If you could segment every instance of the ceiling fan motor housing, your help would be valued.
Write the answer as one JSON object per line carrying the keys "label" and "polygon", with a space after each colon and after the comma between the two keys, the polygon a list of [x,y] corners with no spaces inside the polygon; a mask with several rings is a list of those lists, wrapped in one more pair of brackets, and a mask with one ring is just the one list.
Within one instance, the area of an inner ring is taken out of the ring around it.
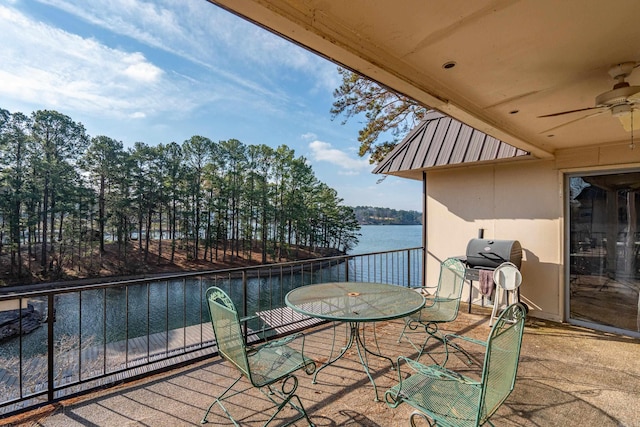
{"label": "ceiling fan motor housing", "polygon": [[[640,100],[640,86],[632,86],[624,80],[632,73],[636,65],[636,62],[625,62],[612,66],[609,70],[609,75],[617,81],[612,90],[602,93],[596,97],[596,106],[615,106],[628,104],[632,104]],[[618,114],[612,110],[615,116],[631,110],[622,108]]]}
{"label": "ceiling fan motor housing", "polygon": [[[596,97],[596,106],[610,106],[620,104],[632,103],[640,99],[640,86],[631,86],[625,81],[624,85],[603,93]],[[615,86],[621,85],[619,84]]]}

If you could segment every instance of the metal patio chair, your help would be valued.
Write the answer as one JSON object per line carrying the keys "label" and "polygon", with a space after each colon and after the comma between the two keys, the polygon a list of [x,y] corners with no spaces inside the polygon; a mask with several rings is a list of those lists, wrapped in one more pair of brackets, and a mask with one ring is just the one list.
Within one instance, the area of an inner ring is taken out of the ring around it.
{"label": "metal patio chair", "polygon": [[[221,402],[243,392],[241,391],[231,392],[232,388],[245,376],[254,387],[259,389],[278,408],[263,426],[267,426],[287,404],[299,412],[298,416],[284,425],[289,425],[304,417],[309,425],[313,426],[299,398],[295,393],[298,386],[298,380],[293,372],[303,369],[309,375],[315,371],[315,362],[304,355],[304,336],[299,333],[255,346],[247,346],[242,333],[241,322],[245,319],[240,319],[233,302],[224,291],[216,287],[212,287],[206,290],[206,299],[220,356],[239,370],[241,374],[208,408],[201,422],[203,424],[207,422],[207,416],[216,402],[236,427],[238,424]],[[299,339],[300,352],[288,345]],[[281,381],[279,389],[271,386]]]}
{"label": "metal patio chair", "polygon": [[[399,342],[405,337],[418,353],[416,360],[420,359],[431,337],[443,342],[443,337],[439,330],[438,324],[454,321],[458,314],[464,281],[465,271],[465,266],[459,259],[450,258],[442,262],[440,272],[438,284],[434,294],[426,296],[427,301],[425,306],[419,311],[405,318],[405,324],[397,341]],[[410,337],[418,334],[423,338],[421,345],[417,345]],[[415,288],[425,291],[427,288]]]}
{"label": "metal patio chair", "polygon": [[[486,348],[481,378],[477,380],[437,364],[426,366],[403,356],[398,358],[398,370],[400,382],[385,393],[385,400],[390,407],[394,408],[404,402],[417,409],[410,416],[410,424],[416,427],[416,418],[421,418],[427,421],[430,426],[479,426],[487,423],[493,426],[489,419],[507,398],[514,388],[518,366],[526,313],[525,307],[519,303],[508,306],[497,319],[489,334],[487,341],[451,334],[445,336],[445,346],[449,345],[450,340],[459,338]],[[404,379],[400,367],[402,361],[410,368],[411,375]]]}

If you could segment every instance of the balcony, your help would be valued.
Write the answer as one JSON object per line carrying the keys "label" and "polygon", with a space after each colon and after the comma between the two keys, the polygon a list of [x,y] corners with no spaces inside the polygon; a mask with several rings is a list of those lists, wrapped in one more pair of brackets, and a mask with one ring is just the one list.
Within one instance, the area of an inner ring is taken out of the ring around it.
{"label": "balcony", "polygon": [[[60,339],[69,336],[70,329],[64,334],[57,329],[62,319],[61,308],[56,311],[56,322],[49,322],[52,335],[46,334],[43,346],[52,348],[42,356],[21,356],[14,370],[3,373],[4,424],[36,423],[40,425],[197,425],[214,396],[234,380],[236,373],[216,355],[212,334],[205,321],[198,323],[200,313],[189,320],[186,308],[171,313],[159,303],[178,300],[181,307],[189,307],[189,295],[212,284],[229,286],[229,280],[239,280],[236,293],[247,312],[280,313],[279,322],[270,317],[271,329],[259,331],[275,336],[290,330],[305,328],[307,353],[320,363],[328,359],[335,326],[329,323],[308,325],[280,310],[284,291],[276,291],[273,283],[302,274],[304,284],[335,280],[383,281],[399,284],[420,282],[420,249],[416,249],[308,262],[278,265],[276,270],[237,270],[190,277],[155,279],[78,289],[32,291],[19,297],[31,300],[42,298],[48,303],[79,307],[76,341],[64,348]],[[640,340],[529,318],[525,329],[520,368],[515,390],[493,419],[496,425],[516,426],[531,425],[637,425],[637,403],[640,396],[640,366],[637,362]],[[410,407],[390,409],[382,402],[374,402],[373,388],[362,368],[356,353],[352,352],[319,374],[317,385],[301,373],[299,393],[314,423],[320,426],[354,425],[367,426],[407,425]],[[133,338],[133,313],[128,309],[116,321],[105,315],[109,310],[94,312],[103,323],[89,340],[88,297],[101,302],[103,308],[118,302],[118,292],[129,308],[137,287],[142,287],[144,318],[165,320],[143,322],[149,332]],[[266,420],[261,407],[267,403],[260,393],[241,383],[248,393],[236,397],[227,407],[243,425],[260,425]],[[485,338],[489,329],[489,309],[474,306],[471,314],[462,312],[456,321],[446,325],[445,330]],[[375,330],[382,353],[394,359],[400,355],[416,355],[407,342],[397,343],[402,321],[378,323]],[[370,358],[372,373],[379,390],[383,392],[397,381],[397,373],[390,370],[388,361]],[[53,366],[38,384],[30,375],[37,363]],[[215,406],[208,425],[232,425]],[[108,338],[116,327],[132,333],[114,341]],[[339,324],[335,328],[338,343],[345,339],[345,325]],[[260,298],[243,298],[255,294],[253,282],[260,283]],[[463,360],[453,356],[450,363],[463,369]],[[252,339],[255,328],[248,324],[248,338]],[[481,366],[475,364],[465,369],[480,370]],[[367,325],[368,337],[374,326]],[[155,330],[159,321],[162,331]]]}
{"label": "balcony", "polygon": [[[565,325],[529,319],[526,326],[518,378],[514,392],[493,418],[494,424],[502,426],[526,426],[549,425],[578,426],[588,425],[611,426],[637,426],[637,402],[640,397],[639,368],[637,357],[640,341]],[[6,419],[5,422],[36,422],[40,425],[145,425],[164,426],[197,425],[213,396],[234,380],[236,373],[216,356],[170,371],[150,376],[135,382],[118,385],[75,399],[64,401]],[[357,355],[353,353],[321,372],[315,385],[304,375],[300,376],[300,394],[313,422],[320,426],[352,425],[357,426],[405,426],[411,411],[407,406],[391,410],[382,402],[373,402],[373,388],[358,362]],[[258,426],[266,420],[260,406],[267,404],[263,396],[243,383],[248,394],[236,398],[228,408],[244,426]],[[474,307],[473,314],[461,313],[459,319],[446,327],[448,331],[459,331],[480,338],[487,335],[489,311]],[[405,343],[397,344],[401,323],[396,321],[377,325],[378,338],[383,353],[394,357],[400,354],[411,354],[412,349]],[[332,325],[324,324],[307,330],[307,349],[319,363],[326,359],[333,335]],[[372,358],[373,374],[380,391],[390,387],[396,380],[396,373],[389,370],[388,363]],[[215,405],[208,426],[232,425]],[[344,338],[344,325],[337,325],[339,337]],[[461,367],[462,360],[454,357],[451,362]]]}
{"label": "balcony", "polygon": [[336,281],[384,282],[402,286],[420,286],[422,274],[422,248],[409,249],[358,255],[333,257],[263,266],[159,276],[125,281],[87,285],[71,284],[63,287],[27,286],[5,289],[0,297],[0,307],[11,307],[17,318],[10,326],[3,321],[3,328],[23,331],[33,326],[33,319],[26,316],[35,312],[47,319],[39,329],[4,342],[0,348],[0,415],[6,415],[87,392],[94,389],[137,378],[176,366],[208,358],[217,351],[204,299],[206,288],[216,285],[227,291],[243,316],[259,314],[262,320],[255,319],[245,325],[247,341],[280,336],[307,327],[314,323],[284,308],[284,296],[291,289],[309,284]]}

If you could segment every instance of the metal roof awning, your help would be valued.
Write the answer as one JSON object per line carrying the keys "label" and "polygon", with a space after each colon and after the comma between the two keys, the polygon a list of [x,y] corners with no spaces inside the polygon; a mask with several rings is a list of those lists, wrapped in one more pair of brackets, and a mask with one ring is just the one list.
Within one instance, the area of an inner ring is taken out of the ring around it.
{"label": "metal roof awning", "polygon": [[429,111],[425,117],[374,169],[371,173],[395,175],[413,179],[422,179],[422,171],[437,167],[451,166],[516,158],[532,158],[530,153],[512,146],[475,129],[437,111]]}

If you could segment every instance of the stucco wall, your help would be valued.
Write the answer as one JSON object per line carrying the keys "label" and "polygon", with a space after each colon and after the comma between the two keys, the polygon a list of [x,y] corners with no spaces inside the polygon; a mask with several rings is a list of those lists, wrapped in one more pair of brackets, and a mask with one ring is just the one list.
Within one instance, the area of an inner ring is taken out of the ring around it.
{"label": "stucco wall", "polygon": [[[521,295],[534,316],[559,321],[563,316],[562,239],[562,176],[558,172],[554,161],[535,161],[526,163],[515,163],[472,167],[465,169],[429,171],[427,175],[426,219],[427,229],[427,284],[437,284],[440,262],[450,256],[464,255],[468,241],[478,236],[478,229],[484,229],[484,238],[518,240],[523,248]],[[473,292],[474,301],[479,303],[479,295],[477,288]],[[469,287],[463,291],[463,298],[468,301]]]}

